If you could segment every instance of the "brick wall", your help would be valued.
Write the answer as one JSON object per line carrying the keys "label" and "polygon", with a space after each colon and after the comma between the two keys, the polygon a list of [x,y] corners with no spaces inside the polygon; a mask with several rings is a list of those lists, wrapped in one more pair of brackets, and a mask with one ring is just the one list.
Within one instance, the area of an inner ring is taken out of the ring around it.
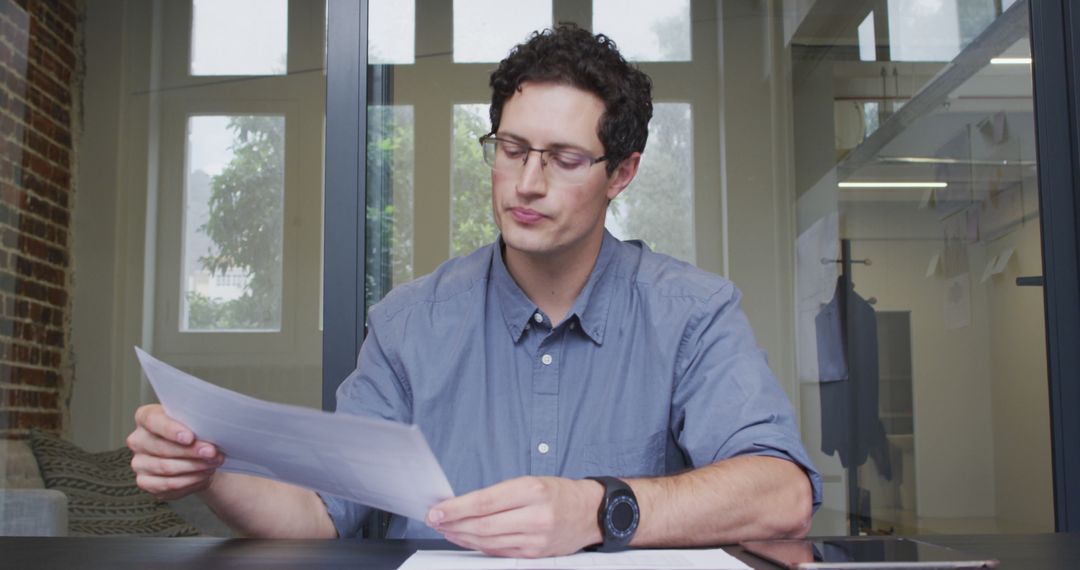
{"label": "brick wall", "polygon": [[0,438],[23,437],[32,426],[59,432],[65,428],[70,381],[68,344],[69,340],[70,236],[74,157],[72,123],[78,98],[77,0],[0,0]]}

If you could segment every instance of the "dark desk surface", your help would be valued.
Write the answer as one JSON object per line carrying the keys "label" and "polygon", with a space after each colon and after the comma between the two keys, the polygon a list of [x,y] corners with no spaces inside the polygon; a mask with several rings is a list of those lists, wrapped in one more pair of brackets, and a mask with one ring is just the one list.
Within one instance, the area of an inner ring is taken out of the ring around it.
{"label": "dark desk surface", "polygon": [[[304,568],[395,569],[417,549],[448,549],[450,544],[441,541],[345,540],[320,541],[190,538],[8,538],[0,538],[0,568],[32,569],[37,568],[121,569],[134,568],[191,569]],[[1080,569],[1080,534],[1040,534],[1036,535],[977,535],[920,537],[930,542],[962,549],[979,558],[996,558],[1002,562],[1002,568],[1035,569]],[[732,546],[729,551],[754,568],[775,568],[769,564]]]}

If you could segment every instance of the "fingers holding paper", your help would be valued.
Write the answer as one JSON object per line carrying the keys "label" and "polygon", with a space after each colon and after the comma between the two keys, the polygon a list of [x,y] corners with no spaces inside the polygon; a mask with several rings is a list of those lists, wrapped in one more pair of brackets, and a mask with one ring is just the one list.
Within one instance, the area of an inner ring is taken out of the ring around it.
{"label": "fingers holding paper", "polygon": [[553,477],[524,477],[511,480],[439,503],[428,513],[427,524],[456,544],[492,555],[523,557],[545,557],[572,553],[601,540],[596,515],[603,492],[600,484],[589,480],[582,481]]}
{"label": "fingers holding paper", "polygon": [[127,444],[133,453],[132,466],[139,487],[158,498],[164,500],[176,499],[208,487],[213,473],[224,462],[224,456],[210,443],[198,440],[193,432],[181,423],[169,417],[159,404],[141,406],[135,413],[136,429],[127,437]]}

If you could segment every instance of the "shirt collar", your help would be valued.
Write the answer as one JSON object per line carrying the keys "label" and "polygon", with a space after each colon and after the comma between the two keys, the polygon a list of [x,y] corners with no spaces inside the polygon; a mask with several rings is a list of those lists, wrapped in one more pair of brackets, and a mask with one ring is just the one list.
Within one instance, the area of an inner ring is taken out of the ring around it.
{"label": "shirt collar", "polygon": [[[597,344],[602,346],[612,292],[610,287],[603,286],[602,282],[608,277],[608,268],[614,259],[619,240],[605,230],[600,251],[588,280],[569,311],[565,320],[577,319],[583,333]],[[503,254],[503,243],[501,235],[494,245],[491,275],[495,292],[507,329],[515,343],[521,339],[526,327],[539,309],[525,294],[510,275]]]}
{"label": "shirt collar", "polygon": [[572,306],[567,318],[577,318],[582,332],[597,344],[602,346],[607,320],[609,307],[612,295],[612,287],[605,283],[611,279],[611,271],[607,271],[614,263],[616,250],[620,241],[605,230],[601,247],[597,260],[586,284]]}
{"label": "shirt collar", "polygon": [[521,338],[526,326],[536,312],[538,308],[522,291],[508,271],[503,254],[503,241],[500,235],[493,247],[491,277],[497,299],[508,330],[514,342],[517,343]]}

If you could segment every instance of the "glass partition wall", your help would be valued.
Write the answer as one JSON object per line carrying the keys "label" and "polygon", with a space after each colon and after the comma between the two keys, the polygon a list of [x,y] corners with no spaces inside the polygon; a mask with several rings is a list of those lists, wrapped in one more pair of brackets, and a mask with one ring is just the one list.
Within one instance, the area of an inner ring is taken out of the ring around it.
{"label": "glass partition wall", "polygon": [[714,1],[393,2],[370,1],[369,45],[366,302],[375,302],[394,285],[430,271],[450,256],[463,254],[497,237],[490,215],[490,177],[475,139],[488,131],[488,75],[513,44],[553,22],[570,22],[611,36],[625,55],[653,78],[656,109],[640,174],[609,210],[608,230],[732,279],[743,291],[745,308],[775,372],[798,410],[803,438],[825,480],[825,501],[814,520],[813,534],[1049,531],[1054,529],[1042,289],[1028,286],[1042,276],[1027,6],[1024,0]]}
{"label": "glass partition wall", "polygon": [[[325,0],[202,0],[106,2],[2,0],[0,8],[0,400],[0,534],[191,533],[191,528],[164,524],[169,509],[147,495],[136,497],[132,474],[114,468],[138,406],[155,400],[135,360],[134,345],[215,384],[265,399],[317,407],[321,404],[322,181],[325,95]],[[31,453],[41,440],[64,453],[60,475]],[[56,496],[71,479],[83,486],[66,490],[70,510],[66,525]],[[186,510],[187,522],[210,521],[209,511]],[[55,487],[52,498],[10,489]],[[227,534],[222,524],[211,523],[199,530]],[[82,461],[114,461],[88,470]],[[122,504],[95,492],[110,488]],[[81,450],[113,453],[88,457]]]}
{"label": "glass partition wall", "polygon": [[3,2],[0,65],[7,86],[2,98],[4,233],[0,270],[12,283],[2,293],[8,332],[1,331],[4,375],[0,382],[0,415],[4,437],[23,439],[35,427],[68,435],[73,442],[91,450],[116,448],[132,429],[134,408],[153,399],[134,358],[133,346],[141,346],[170,363],[220,385],[268,399],[319,407],[321,378],[322,175],[325,86],[325,2],[321,0],[188,0],[173,2]]}
{"label": "glass partition wall", "polygon": [[[814,520],[813,534],[1050,531],[1054,525],[1042,287],[1039,222],[1027,0],[531,0],[369,0],[366,141],[363,267],[344,272],[363,276],[363,303],[497,237],[490,215],[490,176],[475,138],[487,132],[488,75],[510,47],[536,29],[567,21],[610,36],[654,80],[655,114],[640,174],[608,211],[609,230],[733,280],[773,369],[795,406],[804,440],[825,480],[825,501]],[[322,242],[327,18],[324,0],[200,0],[105,2],[0,0],[0,411],[2,487],[25,485],[35,463],[23,444],[34,427],[58,433],[89,451],[117,449],[132,428],[132,411],[153,399],[134,358],[133,345],[219,385],[269,400],[319,407],[323,357],[323,252],[341,245]]]}

